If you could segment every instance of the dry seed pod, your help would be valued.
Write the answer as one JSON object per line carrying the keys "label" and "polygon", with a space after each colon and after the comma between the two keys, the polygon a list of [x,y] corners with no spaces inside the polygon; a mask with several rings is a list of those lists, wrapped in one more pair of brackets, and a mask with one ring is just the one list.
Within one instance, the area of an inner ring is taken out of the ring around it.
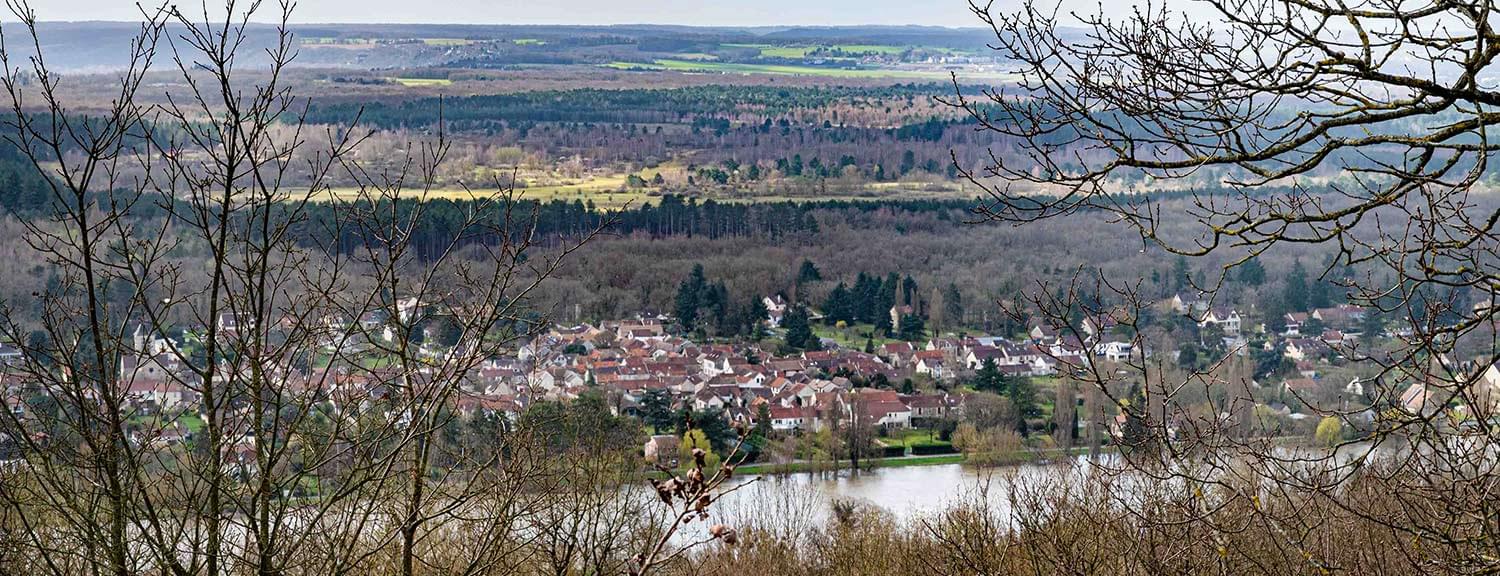
{"label": "dry seed pod", "polygon": [[694,448],[692,451],[692,455],[694,459],[696,466],[701,467],[705,465],[706,457],[706,452],[700,448]]}
{"label": "dry seed pod", "polygon": [[701,469],[695,468],[688,472],[687,477],[688,483],[692,486],[696,487],[702,483],[704,479]]}

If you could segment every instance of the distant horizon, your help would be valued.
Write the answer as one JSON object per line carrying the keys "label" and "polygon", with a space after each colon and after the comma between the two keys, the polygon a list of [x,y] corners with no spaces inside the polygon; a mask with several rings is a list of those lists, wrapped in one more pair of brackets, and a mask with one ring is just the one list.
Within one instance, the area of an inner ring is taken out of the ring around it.
{"label": "distant horizon", "polygon": [[[295,6],[292,24],[582,25],[676,25],[702,27],[758,27],[903,25],[907,24],[952,27],[983,27],[970,11],[967,0],[944,0],[921,2],[902,0],[777,0],[702,2],[698,0],[575,0],[569,3],[546,3],[524,0],[439,0],[417,3],[400,0],[308,0]],[[34,4],[38,19],[53,22],[122,22],[138,19],[140,13],[135,3],[121,0],[47,0]],[[257,21],[272,21],[276,6],[262,6]],[[199,11],[197,3],[182,4],[185,10]],[[1008,8],[1012,2],[997,2],[997,8]],[[223,4],[208,3],[211,12]],[[148,0],[143,5],[154,5]]]}
{"label": "distant horizon", "polygon": [[[319,26],[432,26],[484,28],[489,27],[589,27],[593,28],[626,27],[665,27],[736,30],[815,29],[909,28],[932,29],[955,31],[988,31],[986,26],[952,26],[929,24],[770,24],[748,25],[713,24],[689,24],[658,22],[579,23],[555,22],[487,23],[428,21],[294,21],[288,24],[292,27]],[[39,19],[38,24],[105,24],[136,25],[140,20],[106,19],[87,19],[75,20],[53,19]],[[275,25],[274,21],[252,20],[251,25]],[[12,25],[17,23],[7,21],[2,24]]]}
{"label": "distant horizon", "polygon": [[[675,26],[721,28],[770,28],[916,26],[956,29],[987,28],[971,11],[968,0],[942,0],[919,2],[901,0],[733,0],[709,3],[693,0],[576,0],[572,3],[542,3],[524,0],[438,0],[416,4],[402,0],[309,0],[297,5],[292,20],[292,25],[359,24],[510,26]],[[45,6],[35,6],[38,19],[48,23],[129,22],[140,19],[136,4],[123,0],[45,0]],[[1117,18],[1129,14],[1141,0],[1108,4],[1097,0],[1051,0],[1061,5],[1059,15],[1066,22],[1068,12],[1101,13]],[[1020,8],[1022,0],[995,0],[994,11],[1007,12]],[[1165,0],[1175,10],[1195,11],[1193,4],[1182,0]],[[269,22],[276,8],[264,5],[256,22]]]}

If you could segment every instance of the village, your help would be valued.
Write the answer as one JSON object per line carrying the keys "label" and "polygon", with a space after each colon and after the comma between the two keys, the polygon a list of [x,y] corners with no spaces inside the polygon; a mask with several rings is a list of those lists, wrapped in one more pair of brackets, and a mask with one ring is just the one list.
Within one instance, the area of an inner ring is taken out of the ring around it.
{"label": "village", "polygon": [[[662,422],[689,415],[720,420],[721,428],[754,429],[794,447],[779,452],[761,447],[760,460],[784,462],[809,458],[815,450],[795,440],[822,435],[868,432],[866,456],[894,458],[962,452],[953,432],[969,419],[968,406],[1001,395],[1011,416],[1000,427],[1016,429],[1032,451],[1118,444],[1132,423],[1125,406],[1089,406],[1087,389],[1059,384],[1162,360],[1174,365],[1188,362],[1183,351],[1156,352],[1108,315],[1086,317],[1074,327],[1035,323],[1023,334],[989,335],[945,334],[908,341],[886,341],[860,350],[826,338],[805,350],[789,350],[779,339],[788,316],[808,311],[777,294],[761,300],[766,313],[759,338],[733,342],[696,342],[677,332],[673,317],[657,313],[594,324],[552,325],[464,372],[448,402],[459,417],[517,420],[536,402],[572,402],[590,393],[603,400],[612,414],[645,421],[641,454],[650,462],[676,462],[681,430]],[[1467,403],[1500,401],[1500,365],[1471,366],[1445,360],[1472,378],[1474,394],[1455,394],[1450,383],[1384,381],[1348,361],[1362,353],[1359,343],[1400,336],[1376,331],[1358,307],[1343,305],[1285,314],[1280,332],[1270,333],[1232,308],[1213,306],[1202,295],[1179,293],[1156,305],[1164,314],[1217,340],[1223,355],[1249,365],[1283,366],[1243,380],[1248,406],[1218,408],[1227,417],[1253,418],[1267,436],[1309,436],[1333,408],[1352,415],[1346,422],[1370,424],[1400,414],[1427,418],[1447,409],[1461,421]],[[444,341],[442,322],[422,322],[425,315],[442,316],[441,309],[410,298],[396,301],[388,313],[376,309],[351,322],[327,317],[320,347],[328,358],[267,368],[282,389],[334,414],[360,414],[379,407],[395,390],[402,366],[389,361],[370,361],[366,353],[396,341],[399,326],[423,325],[418,354],[425,362],[406,369],[434,379],[443,360],[461,351]],[[117,374],[131,417],[126,424],[134,441],[163,447],[188,442],[203,425],[200,373],[186,368],[204,331],[183,330],[173,339],[142,324],[134,330],[131,353],[122,355]],[[22,421],[46,406],[47,391],[28,383],[20,347],[1,346],[7,408]],[[251,467],[256,439],[248,430],[229,450],[240,466]],[[226,340],[256,326],[224,313],[213,328]],[[893,325],[913,313],[910,306],[892,307]],[[1353,439],[1365,432],[1345,425],[1336,438]],[[1170,437],[1181,422],[1165,422]],[[996,427],[993,417],[977,425]],[[357,363],[332,359],[367,358]]]}

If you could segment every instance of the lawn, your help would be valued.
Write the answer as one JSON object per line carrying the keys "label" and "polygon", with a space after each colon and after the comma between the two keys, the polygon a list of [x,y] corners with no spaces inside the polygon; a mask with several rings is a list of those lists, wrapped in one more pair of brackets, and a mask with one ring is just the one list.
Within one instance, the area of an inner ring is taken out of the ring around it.
{"label": "lawn", "polygon": [[889,436],[883,439],[886,443],[894,445],[899,444],[907,447],[924,446],[951,446],[951,442],[938,440],[936,431],[927,429],[912,428],[910,429],[892,431]]}
{"label": "lawn", "polygon": [[[841,328],[825,325],[821,323],[814,323],[812,327],[814,334],[820,338],[832,339],[844,348],[863,351],[867,341],[867,337],[874,332],[874,326],[870,324],[856,324]],[[876,333],[873,338],[873,344],[877,349],[887,343],[899,342],[899,340],[882,337]]]}

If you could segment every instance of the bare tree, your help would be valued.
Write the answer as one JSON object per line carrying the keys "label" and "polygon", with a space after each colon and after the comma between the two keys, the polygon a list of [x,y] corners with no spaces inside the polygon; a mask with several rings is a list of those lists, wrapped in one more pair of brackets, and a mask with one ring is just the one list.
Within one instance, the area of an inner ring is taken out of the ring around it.
{"label": "bare tree", "polygon": [[[6,139],[29,157],[51,186],[53,215],[27,223],[27,242],[58,269],[57,285],[38,292],[44,317],[32,320],[3,309],[2,336],[22,345],[24,360],[5,373],[7,386],[25,391],[18,403],[7,395],[4,433],[20,442],[27,467],[0,482],[7,534],[16,543],[3,560],[6,569],[28,573],[333,574],[380,572],[411,574],[433,565],[463,573],[503,573],[532,555],[520,519],[559,502],[542,497],[566,479],[527,431],[477,438],[454,438],[461,406],[473,405],[475,369],[547,326],[531,295],[567,256],[610,224],[608,217],[571,239],[540,236],[534,208],[508,187],[473,192],[459,221],[432,233],[429,203],[448,145],[444,135],[406,147],[413,151],[393,169],[370,173],[354,154],[364,135],[354,126],[316,128],[303,121],[309,104],[282,86],[281,75],[296,57],[288,1],[274,7],[279,21],[268,41],[249,24],[263,3],[228,3],[223,12],[190,14],[171,6],[148,10],[112,108],[96,118],[74,112],[58,96],[61,79],[49,72],[31,7],[19,0],[8,5],[25,26],[36,53],[23,68],[0,46],[4,86],[13,108]],[[169,60],[185,90],[169,92],[161,106],[137,106],[137,96],[156,60]],[[245,46],[265,44],[264,67],[248,83],[240,78]],[[328,178],[335,173],[360,185],[353,200],[330,202]]]}
{"label": "bare tree", "polygon": [[[1122,410],[1116,440],[1126,447],[1125,472],[1167,479],[1184,490],[1185,529],[1198,531],[1235,566],[1239,529],[1247,516],[1270,527],[1274,546],[1311,569],[1338,570],[1341,560],[1297,536],[1335,516],[1375,526],[1419,569],[1446,572],[1490,572],[1498,566],[1487,540],[1494,508],[1480,495],[1494,485],[1496,442],[1494,391],[1480,374],[1495,362],[1493,294],[1499,286],[1495,229],[1500,207],[1485,196],[1495,93],[1484,76],[1497,55],[1491,3],[1290,0],[1200,1],[1191,17],[1161,3],[1116,17],[1071,13],[1033,1],[1005,13],[981,1],[971,9],[995,34],[994,50],[1016,66],[1020,79],[1014,89],[988,91],[985,98],[950,98],[984,129],[1000,134],[1024,154],[992,154],[986,165],[961,169],[991,197],[977,212],[989,221],[1026,225],[1080,212],[1102,213],[1137,233],[1141,251],[1216,259],[1220,274],[1191,288],[1215,303],[1232,269],[1259,255],[1300,245],[1330,246],[1336,255],[1321,271],[1353,306],[1400,321],[1391,345],[1340,349],[1351,361],[1378,367],[1374,407],[1367,411],[1301,397],[1314,413],[1370,433],[1333,451],[1286,449],[1269,440],[1278,433],[1255,423],[1240,350],[1228,349],[1202,366],[1180,367],[1148,324],[1155,308],[1134,278],[1077,278],[1068,286],[1039,286],[1022,308],[1083,338],[1077,319],[1105,313],[1121,318],[1142,354],[1120,363],[1090,362],[1069,367],[1077,378]],[[1161,192],[1191,193],[1193,201],[1187,212],[1162,211]],[[1134,509],[1134,521],[1162,529],[1172,520]],[[1457,357],[1458,343],[1476,341],[1477,357]],[[1090,401],[1091,427],[1099,406]]]}

